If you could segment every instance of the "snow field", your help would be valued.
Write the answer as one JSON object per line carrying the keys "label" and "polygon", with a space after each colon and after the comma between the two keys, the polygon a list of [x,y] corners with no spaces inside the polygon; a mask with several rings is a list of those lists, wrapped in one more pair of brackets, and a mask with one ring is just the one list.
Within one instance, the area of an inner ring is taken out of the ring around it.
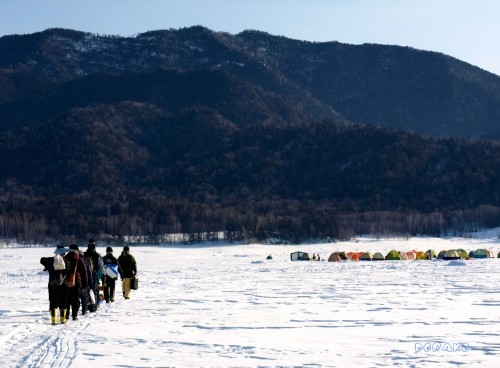
{"label": "snow field", "polygon": [[[414,238],[407,241],[362,239],[357,242],[295,245],[226,245],[222,246],[130,247],[138,263],[140,284],[130,300],[121,299],[121,285],[117,283],[116,302],[102,305],[99,311],[63,325],[50,326],[48,310],[47,277],[39,263],[40,257],[51,255],[53,250],[41,248],[0,249],[0,277],[2,288],[0,303],[0,359],[2,367],[213,367],[286,367],[293,366],[330,367],[496,367],[500,346],[499,312],[500,308],[500,259],[458,261],[290,262],[289,253],[299,250],[319,254],[324,258],[334,251],[366,251],[386,253],[391,249],[412,250],[463,248],[468,251],[486,247],[498,253],[500,243],[497,238],[467,239]],[[265,260],[268,254],[273,254],[273,260]],[[98,245],[101,255],[105,248]]]}

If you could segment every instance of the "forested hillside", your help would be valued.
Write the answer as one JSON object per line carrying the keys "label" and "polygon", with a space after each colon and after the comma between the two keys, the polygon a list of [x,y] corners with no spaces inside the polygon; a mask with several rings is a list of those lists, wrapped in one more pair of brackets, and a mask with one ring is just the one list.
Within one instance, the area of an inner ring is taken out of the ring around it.
{"label": "forested hillside", "polygon": [[356,234],[443,234],[500,225],[500,147],[494,138],[499,138],[499,77],[443,55],[404,48],[375,45],[351,46],[333,42],[316,44],[250,31],[234,36],[197,27],[175,31],[157,31],[126,38],[93,35],[69,30],[50,30],[34,35],[0,37],[0,238],[46,242],[69,236],[122,240],[136,234],[159,242],[162,234],[184,233],[191,241],[223,232],[243,239],[264,239],[271,236],[293,241],[323,238],[347,238]]}
{"label": "forested hillside", "polygon": [[431,140],[408,132],[356,125],[338,125],[326,120],[289,125],[283,124],[253,125],[240,127],[208,108],[187,109],[177,114],[168,114],[154,106],[132,101],[73,110],[48,124],[26,128],[15,136],[5,133],[0,136],[3,158],[0,169],[3,186],[1,195],[4,236],[47,237],[68,234],[133,234],[194,233],[228,230],[254,237],[264,237],[274,232],[295,241],[311,237],[347,237],[357,233],[439,233],[499,224],[500,147],[492,143],[462,140]]}

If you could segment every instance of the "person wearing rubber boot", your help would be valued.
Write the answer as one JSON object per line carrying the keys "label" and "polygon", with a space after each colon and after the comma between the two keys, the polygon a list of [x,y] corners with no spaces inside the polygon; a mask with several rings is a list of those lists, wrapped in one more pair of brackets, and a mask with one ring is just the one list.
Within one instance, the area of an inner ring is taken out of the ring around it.
{"label": "person wearing rubber boot", "polygon": [[60,321],[62,324],[66,323],[67,290],[65,280],[67,271],[69,268],[69,262],[65,261],[63,257],[67,250],[60,244],[55,251],[55,257],[42,257],[39,262],[45,267],[44,270],[48,272],[49,276],[48,287],[50,316],[52,325],[57,325],[57,309],[59,309]]}

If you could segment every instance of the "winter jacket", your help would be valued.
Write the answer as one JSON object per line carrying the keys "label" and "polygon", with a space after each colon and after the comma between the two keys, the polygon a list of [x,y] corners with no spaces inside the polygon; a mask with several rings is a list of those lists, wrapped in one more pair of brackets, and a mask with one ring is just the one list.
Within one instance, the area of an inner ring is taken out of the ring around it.
{"label": "winter jacket", "polygon": [[75,265],[76,267],[75,287],[76,286],[81,288],[83,284],[84,285],[88,285],[87,269],[84,261],[79,255],[77,250],[70,250],[64,258],[69,261],[70,264],[68,274],[67,272],[67,277],[70,277],[75,270]]}
{"label": "winter jacket", "polygon": [[83,251],[79,250],[78,253],[79,251],[80,260],[82,260],[85,265],[86,273],[86,279],[85,277],[81,277],[81,285],[82,289],[84,289],[88,287],[93,287],[93,278],[92,271],[86,259],[85,259]]}
{"label": "winter jacket", "polygon": [[116,257],[111,253],[105,253],[107,254],[103,257],[103,262],[105,267],[106,266],[110,264],[113,264],[118,265],[118,261]]}
{"label": "winter jacket", "polygon": [[[68,261],[69,265],[68,271],[66,277],[70,279],[71,279],[76,272],[79,258],[78,251],[72,250],[70,250],[64,257],[65,261]],[[75,278],[75,286],[76,284],[76,276]]]}
{"label": "winter jacket", "polygon": [[134,257],[127,251],[123,251],[119,257],[118,260],[118,268],[120,275],[121,278],[130,278],[136,274],[137,272],[136,262]]}
{"label": "winter jacket", "polygon": [[104,267],[103,260],[100,254],[94,249],[87,249],[84,253],[84,257],[87,258],[91,258],[92,260],[92,265],[94,273],[95,277],[96,275],[97,280],[101,280],[103,276],[105,273]]}
{"label": "winter jacket", "polygon": [[41,257],[40,262],[45,268],[49,274],[49,283],[48,281],[49,286],[58,286],[62,285],[65,281],[66,274],[69,267],[69,262],[65,261],[66,265],[66,270],[54,270],[54,257]]}
{"label": "winter jacket", "polygon": [[[118,266],[118,261],[117,259],[112,253],[108,252],[103,258],[103,264],[104,262],[105,269],[109,266],[111,265]],[[110,282],[113,283],[116,278],[116,277],[109,276],[107,273],[105,277],[106,281],[106,282]]]}
{"label": "winter jacket", "polygon": [[77,285],[81,287],[86,287],[84,286],[89,285],[89,282],[87,272],[87,268],[84,260],[80,256],[78,260],[77,274],[76,281]]}

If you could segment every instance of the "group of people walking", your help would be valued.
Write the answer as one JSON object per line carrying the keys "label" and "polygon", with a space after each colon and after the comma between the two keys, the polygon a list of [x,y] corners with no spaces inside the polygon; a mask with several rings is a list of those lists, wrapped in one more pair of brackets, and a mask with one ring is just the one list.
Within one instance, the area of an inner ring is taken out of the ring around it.
{"label": "group of people walking", "polygon": [[49,295],[49,306],[52,325],[57,324],[57,312],[59,308],[59,321],[64,324],[71,316],[73,320],[77,320],[80,308],[82,315],[97,311],[100,301],[99,287],[101,282],[106,303],[114,302],[116,282],[118,275],[122,281],[122,291],[124,299],[130,299],[131,281],[137,274],[136,262],[128,246],[124,247],[120,256],[116,258],[111,247],[106,247],[106,254],[103,258],[96,250],[96,242],[90,238],[85,252],[79,249],[78,244],[71,244],[68,249],[58,244],[54,257],[42,257],[40,261],[49,275],[48,289]]}

